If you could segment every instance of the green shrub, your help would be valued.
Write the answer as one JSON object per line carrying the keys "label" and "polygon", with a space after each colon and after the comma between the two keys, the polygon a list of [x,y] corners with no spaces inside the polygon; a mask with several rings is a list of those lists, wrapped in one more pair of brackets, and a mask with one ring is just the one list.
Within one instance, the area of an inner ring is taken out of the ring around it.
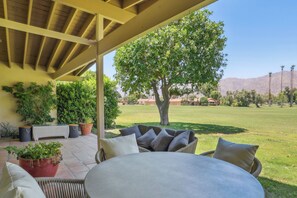
{"label": "green shrub", "polygon": [[[74,123],[84,122],[84,118],[90,118],[94,120],[96,128],[96,73],[89,71],[83,76],[84,80],[76,82],[66,83],[57,83],[57,100],[58,98],[57,106],[58,122],[67,124]],[[120,113],[118,105],[118,95],[116,89],[116,83],[105,76],[104,79],[104,100],[105,128],[110,128],[114,123],[114,121],[119,114]]]}
{"label": "green shrub", "polygon": [[208,99],[205,97],[201,97],[200,100],[200,105],[203,106],[208,106]]}

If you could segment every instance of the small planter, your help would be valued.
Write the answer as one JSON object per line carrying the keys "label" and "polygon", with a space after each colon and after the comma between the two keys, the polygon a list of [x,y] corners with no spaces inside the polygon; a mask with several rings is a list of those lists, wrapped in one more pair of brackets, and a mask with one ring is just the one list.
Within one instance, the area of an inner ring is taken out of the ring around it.
{"label": "small planter", "polygon": [[54,159],[55,158],[50,158],[37,160],[33,160],[29,159],[19,158],[19,165],[31,175],[34,177],[53,177],[55,176],[59,166],[59,162]]}
{"label": "small planter", "polygon": [[31,137],[32,135],[31,130],[31,126],[21,126],[23,127],[19,127],[19,138],[21,142],[26,142],[31,141]]}
{"label": "small planter", "polygon": [[79,136],[78,125],[76,124],[69,124],[69,138],[77,138]]}
{"label": "small planter", "polygon": [[82,123],[78,124],[80,125],[82,135],[86,135],[90,134],[92,129],[93,125],[92,123]]}

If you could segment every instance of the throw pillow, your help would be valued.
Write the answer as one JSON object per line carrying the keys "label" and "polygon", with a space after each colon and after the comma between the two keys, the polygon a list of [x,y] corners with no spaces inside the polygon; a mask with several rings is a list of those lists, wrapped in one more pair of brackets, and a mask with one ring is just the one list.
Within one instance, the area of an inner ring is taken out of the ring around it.
{"label": "throw pillow", "polygon": [[240,167],[249,172],[250,172],[252,167],[255,156],[256,150],[257,152],[258,147],[257,145],[239,144],[229,142],[221,138],[220,137],[213,157],[231,163]]}
{"label": "throw pillow", "polygon": [[130,135],[117,137],[116,138],[104,139],[100,139],[100,142],[104,151],[106,159],[109,159],[113,157],[130,154],[135,153],[139,153],[139,150],[136,141],[135,133]]}
{"label": "throw pillow", "polygon": [[135,134],[136,138],[140,137],[142,135],[137,125],[135,126],[123,129],[120,130],[120,132],[122,136],[126,136],[128,135]]}
{"label": "throw pillow", "polygon": [[151,143],[151,147],[155,150],[153,151],[166,151],[170,143],[173,139],[174,137],[168,134],[165,129],[162,129],[161,131]]}
{"label": "throw pillow", "polygon": [[156,138],[156,135],[153,129],[151,129],[148,131],[143,135],[138,138],[137,139],[137,144],[142,147],[145,148],[149,149],[150,147],[151,142]]}
{"label": "throw pillow", "polygon": [[4,167],[3,167],[1,180],[0,183],[0,197],[3,198],[19,197],[26,198],[45,198],[45,196],[43,192],[36,181],[32,176],[19,166],[15,164],[7,162],[6,163]]}
{"label": "throw pillow", "polygon": [[174,152],[188,145],[189,143],[190,131],[186,131],[181,133],[177,136],[175,137],[174,138],[170,144],[168,148],[168,151],[173,152]]}

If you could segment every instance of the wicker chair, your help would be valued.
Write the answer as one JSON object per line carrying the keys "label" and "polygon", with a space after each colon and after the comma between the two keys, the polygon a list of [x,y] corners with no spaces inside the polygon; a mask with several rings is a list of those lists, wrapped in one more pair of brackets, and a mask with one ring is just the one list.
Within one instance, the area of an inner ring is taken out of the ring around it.
{"label": "wicker chair", "polygon": [[[106,160],[104,150],[101,148],[95,155],[95,160],[97,164],[98,164]],[[137,147],[139,148],[139,152],[148,152],[150,151],[146,149],[141,147]]]}
{"label": "wicker chair", "polygon": [[84,180],[76,179],[70,179],[52,178],[48,178],[44,177],[46,178],[35,178],[37,182],[41,188],[47,198],[88,198],[87,194],[84,189]]}
{"label": "wicker chair", "polygon": [[[250,173],[256,178],[258,178],[259,174],[260,174],[262,169],[262,165],[260,161],[255,157],[254,160],[254,164],[253,162],[252,168]],[[213,150],[211,151],[205,152],[200,154],[200,155],[212,157],[215,151]]]}

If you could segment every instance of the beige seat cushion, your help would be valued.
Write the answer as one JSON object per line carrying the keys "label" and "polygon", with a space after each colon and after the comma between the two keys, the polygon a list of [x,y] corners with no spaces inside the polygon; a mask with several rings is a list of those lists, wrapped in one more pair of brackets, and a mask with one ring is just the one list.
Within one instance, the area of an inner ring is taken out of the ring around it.
{"label": "beige seat cushion", "polygon": [[100,139],[100,142],[104,151],[106,160],[107,159],[109,159],[113,157],[130,154],[135,153],[139,153],[139,150],[137,145],[135,133],[130,135],[113,138],[107,139]]}
{"label": "beige seat cushion", "polygon": [[45,198],[45,196],[43,192],[36,181],[35,180],[30,174],[23,169],[17,165],[7,162],[6,163],[3,169],[0,184],[0,198]]}
{"label": "beige seat cushion", "polygon": [[213,157],[218,159],[223,160],[238,166],[249,172],[250,172],[252,167],[255,156],[256,150],[257,152],[258,147],[257,145],[239,144],[229,142],[221,138],[220,137]]}

